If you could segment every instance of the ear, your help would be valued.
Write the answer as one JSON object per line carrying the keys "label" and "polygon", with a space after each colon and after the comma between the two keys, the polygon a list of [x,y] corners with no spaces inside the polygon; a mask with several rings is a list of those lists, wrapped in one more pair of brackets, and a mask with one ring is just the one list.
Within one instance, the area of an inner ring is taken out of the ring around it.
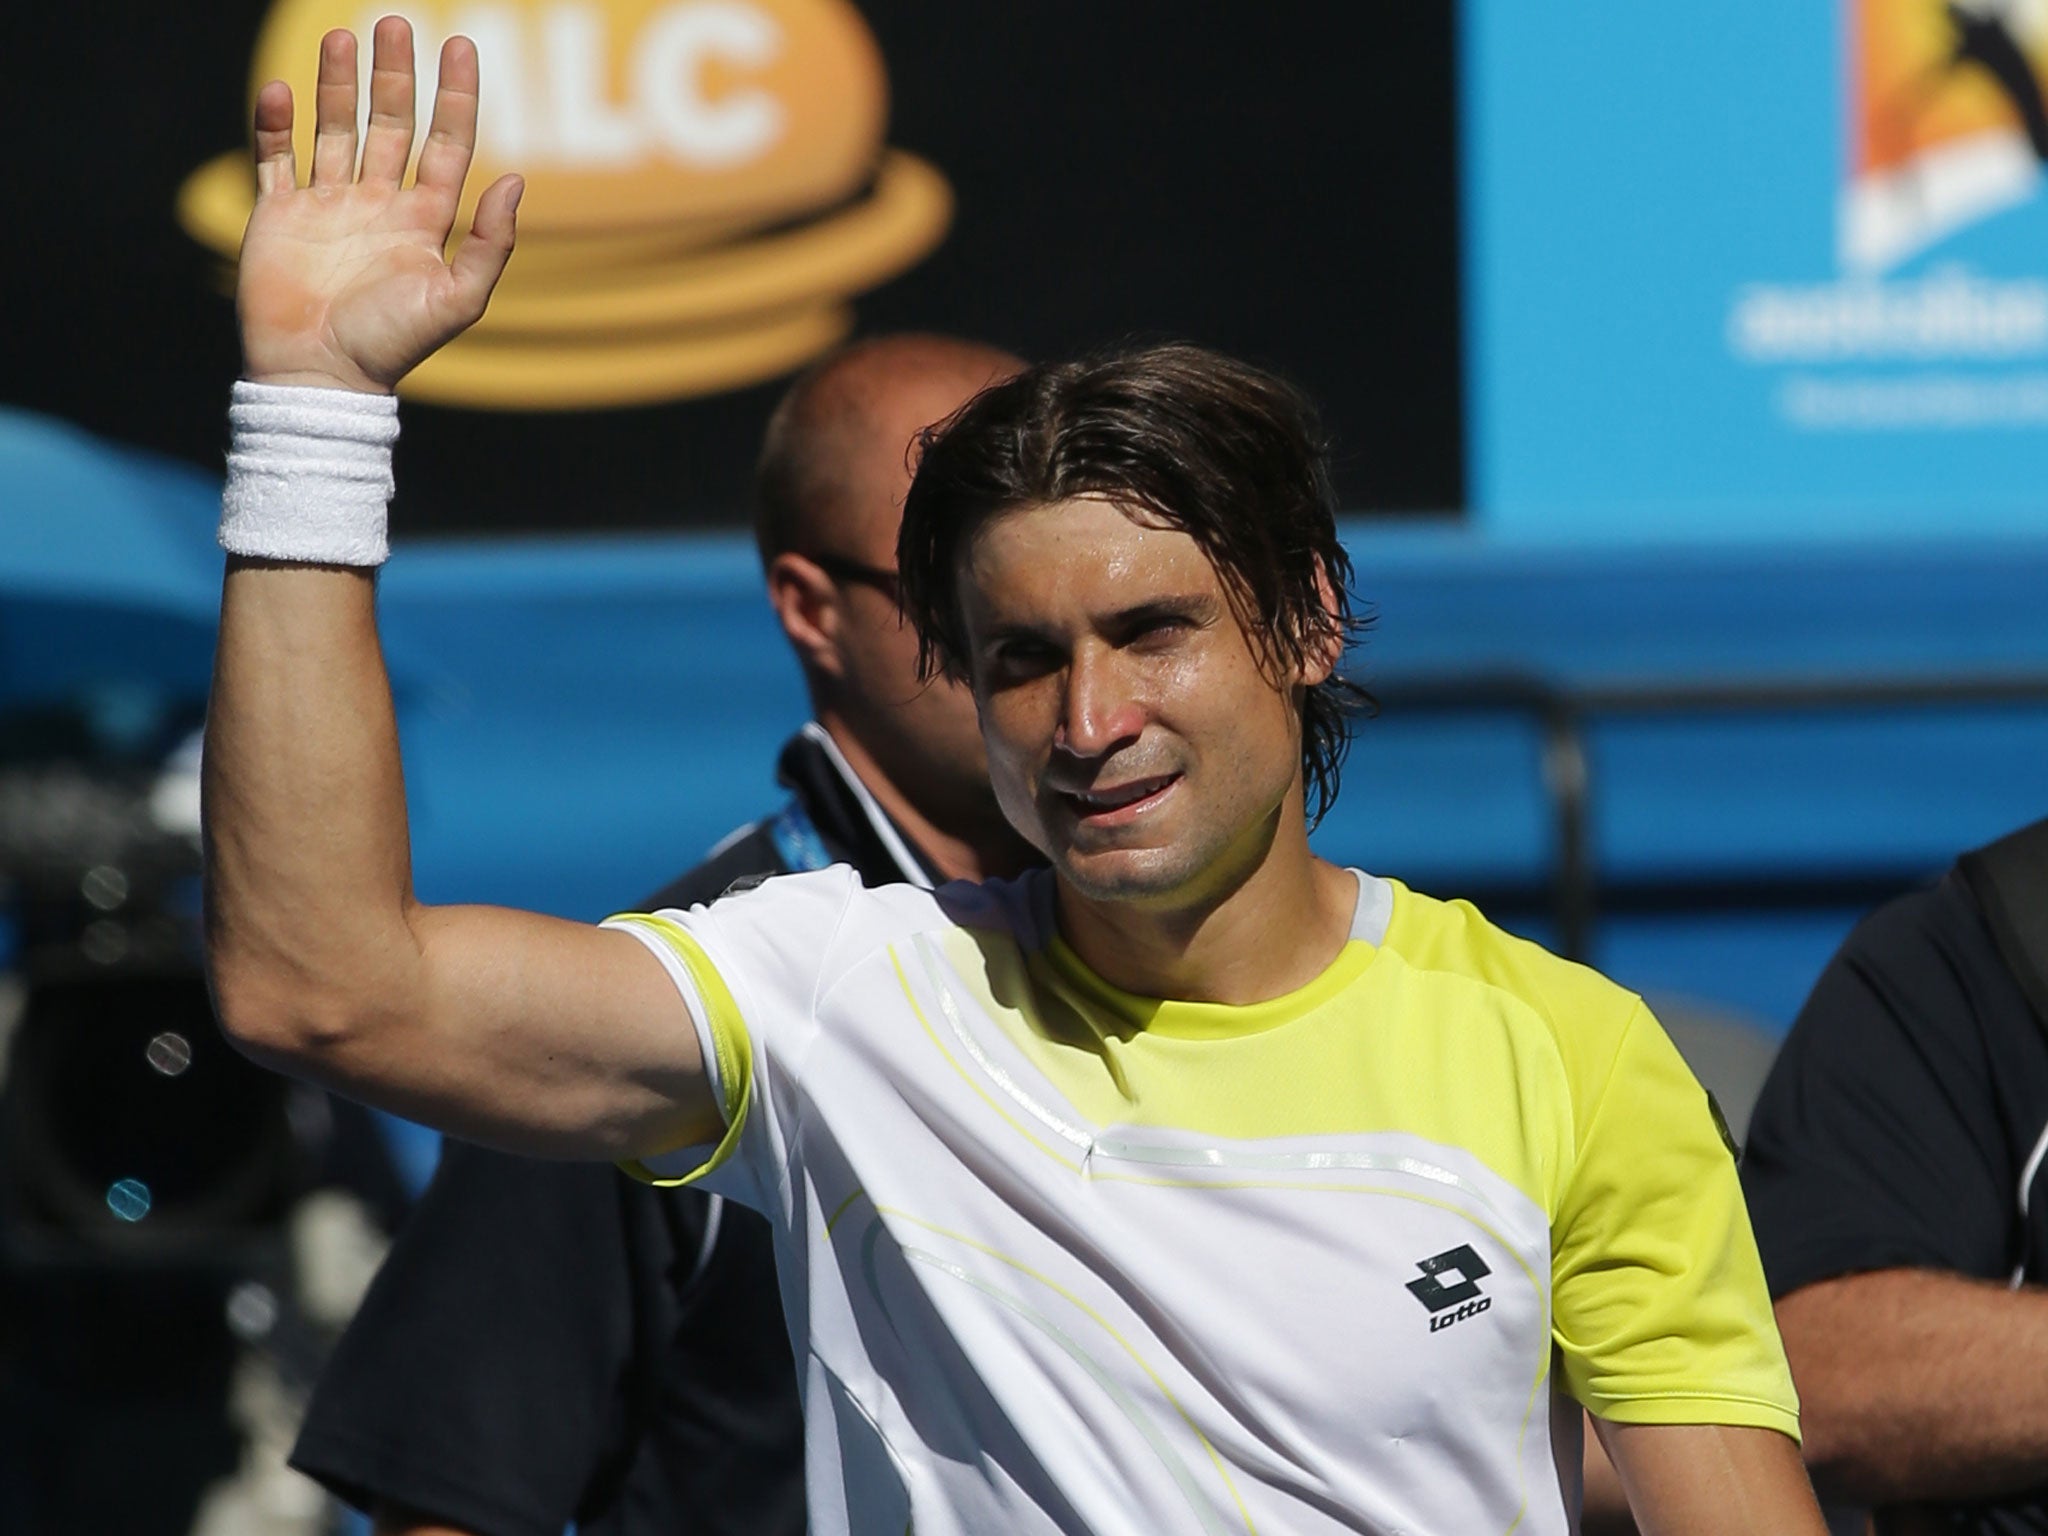
{"label": "ear", "polygon": [[804,556],[786,552],[773,558],[766,569],[768,598],[801,665],[809,672],[836,678],[844,675],[845,665],[840,646],[843,618],[838,587],[820,567]]}
{"label": "ear", "polygon": [[1302,659],[1301,682],[1308,687],[1314,687],[1328,680],[1341,664],[1345,650],[1346,638],[1341,609],[1335,588],[1324,565],[1318,560],[1316,580],[1317,593],[1328,622],[1323,633],[1314,640]]}

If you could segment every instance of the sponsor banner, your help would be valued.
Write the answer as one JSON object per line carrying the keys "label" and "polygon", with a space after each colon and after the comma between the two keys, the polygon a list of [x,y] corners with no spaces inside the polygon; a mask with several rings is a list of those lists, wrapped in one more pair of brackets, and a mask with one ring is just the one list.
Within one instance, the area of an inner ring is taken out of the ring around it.
{"label": "sponsor banner", "polygon": [[1841,0],[1803,5],[1737,0],[1692,9],[1577,0],[1561,8],[1470,0],[1464,37],[1469,463],[1473,510],[1489,526],[1519,535],[1656,537],[1940,535],[2048,531],[2048,93],[2048,0]]}
{"label": "sponsor banner", "polygon": [[81,110],[72,71],[18,69],[3,104],[34,151],[10,161],[11,283],[9,401],[219,471],[222,399],[238,363],[230,271],[252,197],[245,150],[252,84],[279,71],[306,97],[321,29],[402,10],[431,47],[454,30],[476,38],[484,69],[479,187],[508,167],[528,175],[519,250],[482,325],[410,378],[394,528],[401,535],[743,523],[761,429],[785,381],[837,336],[913,328],[981,337],[1035,358],[1067,356],[1124,337],[1187,338],[1279,368],[1316,398],[1335,444],[1339,492],[1351,510],[1453,512],[1464,506],[1452,7],[1332,7],[1324,0],[1157,8],[1072,0],[937,8],[915,0],[284,0],[41,6],[36,58],[92,58],[105,109]]}
{"label": "sponsor banner", "polygon": [[[465,228],[480,192],[507,169],[525,174],[518,253],[481,323],[408,376],[401,392],[445,404],[514,411],[605,408],[733,390],[791,371],[842,339],[854,324],[849,299],[911,267],[944,238],[952,207],[950,188],[935,167],[885,143],[887,85],[881,55],[863,17],[845,0],[406,0],[395,9],[412,23],[420,84],[415,114],[424,138],[440,42],[460,32],[476,41],[482,77],[477,151],[458,228]],[[350,0],[275,0],[255,45],[248,93],[275,77],[293,85],[298,164],[311,165],[313,87],[321,36],[338,25],[355,31],[366,81],[374,21],[393,7]],[[246,148],[223,152],[193,172],[178,197],[180,221],[197,240],[231,261],[253,202],[253,180]]]}

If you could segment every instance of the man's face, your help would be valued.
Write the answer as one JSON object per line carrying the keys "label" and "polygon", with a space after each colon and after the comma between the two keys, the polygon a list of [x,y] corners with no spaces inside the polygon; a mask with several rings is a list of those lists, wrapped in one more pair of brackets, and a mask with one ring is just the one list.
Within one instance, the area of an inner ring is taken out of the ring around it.
{"label": "man's face", "polygon": [[997,514],[975,532],[960,573],[965,636],[994,788],[1007,818],[1083,897],[1173,906],[1232,888],[1258,866],[1300,780],[1300,723],[1290,679],[1277,683],[1247,640],[1214,567],[1190,535],[1137,521],[1106,500],[1086,498]]}

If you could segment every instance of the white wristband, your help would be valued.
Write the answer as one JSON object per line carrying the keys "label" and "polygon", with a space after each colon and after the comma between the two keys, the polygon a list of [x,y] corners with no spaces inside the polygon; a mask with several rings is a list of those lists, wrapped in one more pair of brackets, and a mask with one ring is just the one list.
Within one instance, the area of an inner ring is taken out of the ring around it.
{"label": "white wristband", "polygon": [[388,558],[387,507],[395,488],[391,468],[392,446],[399,434],[396,397],[313,387],[267,385],[238,380],[233,387],[230,411],[230,439],[219,542],[230,553],[279,561],[373,567]]}

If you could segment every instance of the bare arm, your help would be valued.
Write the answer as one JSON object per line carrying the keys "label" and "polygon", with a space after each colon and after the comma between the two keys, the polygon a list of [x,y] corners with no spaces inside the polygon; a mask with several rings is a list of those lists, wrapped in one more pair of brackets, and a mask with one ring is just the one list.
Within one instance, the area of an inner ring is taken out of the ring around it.
{"label": "bare arm", "polygon": [[1595,1418],[1593,1422],[1625,1490],[1642,1536],[1750,1536],[1763,1531],[1779,1536],[1828,1536],[1794,1440],[1773,1430],[1719,1425],[1625,1425]]}
{"label": "bare arm", "polygon": [[[709,1137],[719,1122],[688,1020],[661,966],[630,936],[522,913],[474,907],[426,908],[414,899],[396,732],[365,570],[229,560],[204,759],[208,961],[224,1028],[249,1053],[357,1097],[479,1140],[552,1155],[631,1156]],[[385,393],[419,360],[479,317],[511,249],[518,180],[506,177],[487,191],[452,263],[443,254],[474,143],[477,73],[474,45],[456,38],[444,50],[432,124],[413,187],[401,185],[413,138],[411,38],[403,20],[378,23],[370,121],[357,171],[355,44],[344,31],[323,40],[312,184],[296,186],[290,90],[274,81],[258,95],[255,129],[259,196],[244,243],[237,294],[247,375],[255,381]]]}
{"label": "bare arm", "polygon": [[1927,1500],[1988,1499],[2048,1484],[2048,1292],[1935,1271],[1893,1269],[1842,1277],[1802,1288],[1779,1300],[1779,1326],[1800,1392],[1807,1451],[1817,1482],[1857,1502],[1878,1505]]}
{"label": "bare arm", "polygon": [[1582,1497],[1581,1536],[1639,1536],[1620,1478],[1599,1436],[1597,1422],[1588,1413],[1582,1464]]}

